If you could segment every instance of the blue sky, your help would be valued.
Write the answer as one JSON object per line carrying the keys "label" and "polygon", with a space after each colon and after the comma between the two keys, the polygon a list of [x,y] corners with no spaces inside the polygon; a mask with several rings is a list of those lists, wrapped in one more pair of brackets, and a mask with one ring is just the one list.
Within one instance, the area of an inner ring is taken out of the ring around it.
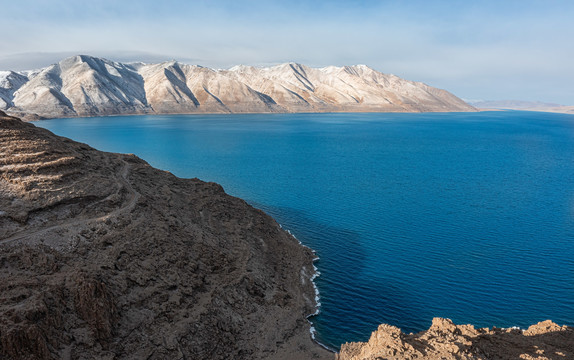
{"label": "blue sky", "polygon": [[516,1],[512,0],[484,1],[477,0],[427,1],[388,0],[342,1],[268,1],[98,0],[0,0],[5,31],[0,44],[0,69],[20,70],[46,66],[66,56],[81,53],[122,61],[142,60],[149,62],[176,59],[182,62],[226,69],[236,64],[267,65],[293,61],[313,66],[366,64],[378,70],[446,89],[465,99],[508,99],[535,100],[574,105],[574,1],[564,0]]}

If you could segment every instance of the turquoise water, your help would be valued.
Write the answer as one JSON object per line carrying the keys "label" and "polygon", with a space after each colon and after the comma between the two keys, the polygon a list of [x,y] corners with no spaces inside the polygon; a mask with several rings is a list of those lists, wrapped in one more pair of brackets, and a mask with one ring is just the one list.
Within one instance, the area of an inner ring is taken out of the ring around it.
{"label": "turquoise water", "polygon": [[228,193],[243,198],[272,215],[304,243],[317,251],[321,275],[316,281],[321,293],[321,314],[313,318],[320,342],[337,349],[342,341],[366,340],[379,323],[393,324],[410,333],[428,328],[434,316],[447,317],[458,323],[472,323],[478,326],[525,326],[546,319],[574,326],[574,115],[520,112],[488,112],[443,114],[316,114],[141,116],[50,120],[35,124],[106,151],[134,153],[156,166],[183,177],[197,177],[222,184]]}

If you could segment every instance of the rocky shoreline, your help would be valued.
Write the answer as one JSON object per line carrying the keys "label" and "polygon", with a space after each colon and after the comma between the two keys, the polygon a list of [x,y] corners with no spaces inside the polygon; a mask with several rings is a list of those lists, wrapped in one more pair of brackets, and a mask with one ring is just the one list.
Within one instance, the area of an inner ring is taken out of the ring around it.
{"label": "rocky shoreline", "polygon": [[0,358],[15,359],[143,359],[230,359],[333,358],[331,354],[313,342],[306,316],[315,312],[315,292],[310,278],[313,274],[313,253],[280,227],[272,218],[241,200],[227,195],[219,185],[194,179],[180,179],[167,172],[157,170],[135,156],[101,152],[16,119],[2,116],[0,120],[1,157],[0,162],[0,351]]}
{"label": "rocky shoreline", "polygon": [[314,251],[302,245],[270,217],[240,199],[227,195],[219,185],[194,179],[180,179],[169,173],[155,169],[136,156],[102,152],[0,113],[0,359],[334,359],[345,360],[376,359],[574,359],[574,329],[546,321],[525,329],[476,329],[470,325],[455,325],[448,319],[434,319],[430,329],[416,334],[405,334],[395,327],[382,324],[367,343],[344,343],[336,356],[312,340],[308,317],[316,312],[319,299],[313,280],[316,275]]}

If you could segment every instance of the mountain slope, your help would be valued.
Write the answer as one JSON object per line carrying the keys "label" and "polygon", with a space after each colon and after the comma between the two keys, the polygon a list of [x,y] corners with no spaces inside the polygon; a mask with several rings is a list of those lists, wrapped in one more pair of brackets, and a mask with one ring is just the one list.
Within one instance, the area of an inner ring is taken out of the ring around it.
{"label": "mountain slope", "polygon": [[135,156],[101,152],[0,113],[0,359],[252,359],[333,358],[332,354],[312,342],[306,317],[315,311],[315,292],[310,279],[313,274],[313,254],[282,229],[273,219],[239,199],[227,195],[219,185],[194,179],[180,179],[167,172],[156,170]]}
{"label": "mountain slope", "polygon": [[409,112],[434,111],[474,111],[474,108],[446,91],[378,72],[364,65],[337,67],[333,66],[317,69],[294,63],[288,63],[266,68],[239,66],[226,70],[216,70],[204,67],[181,64],[175,61],[158,64],[125,64],[83,55],[63,59],[58,63],[37,71],[24,73],[0,72],[0,108],[14,114],[25,116],[57,117],[155,113],[281,112],[370,111]]}
{"label": "mountain slope", "polygon": [[393,75],[382,74],[364,65],[337,67],[333,66],[319,69],[314,69],[300,64],[285,64],[274,67],[261,69],[250,67],[237,67],[230,69],[228,74],[236,77],[258,91],[264,92],[275,99],[281,99],[276,102],[290,111],[303,111],[307,110],[324,111],[405,111],[409,112],[428,111],[468,111],[473,109],[462,101],[446,91],[433,88],[421,83],[417,83],[405,80]]}
{"label": "mountain slope", "polygon": [[148,109],[142,78],[134,69],[127,65],[87,56],[74,56],[43,69],[24,84],[14,93],[13,108],[8,108],[15,113],[32,113],[47,117],[60,116],[79,116],[144,113]]}
{"label": "mountain slope", "polygon": [[16,73],[12,71],[0,71],[0,108],[8,108],[13,106],[14,92],[21,87],[28,81],[27,77],[21,74]]}

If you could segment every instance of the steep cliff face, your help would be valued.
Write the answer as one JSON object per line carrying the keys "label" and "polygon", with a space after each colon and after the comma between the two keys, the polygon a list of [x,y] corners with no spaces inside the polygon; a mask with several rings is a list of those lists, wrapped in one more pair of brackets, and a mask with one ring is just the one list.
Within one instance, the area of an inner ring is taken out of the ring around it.
{"label": "steep cliff face", "polygon": [[270,217],[239,199],[227,195],[219,185],[192,179],[181,179],[153,168],[135,156],[101,152],[0,113],[0,359],[260,359],[329,358],[334,357],[311,341],[306,316],[315,310],[314,290],[311,282],[313,253],[280,228]]}
{"label": "steep cliff face", "polygon": [[376,111],[401,112],[442,111],[476,111],[473,107],[446,91],[378,72],[364,65],[338,67],[312,68],[299,64],[291,63],[265,68],[237,66],[227,70],[216,70],[204,67],[181,64],[175,61],[158,64],[124,64],[84,55],[79,55],[65,59],[46,68],[31,72],[0,72],[0,108],[14,114],[30,117],[50,117],[89,116],[119,114],[170,113],[307,112],[343,111],[371,112]]}
{"label": "steep cliff face", "polygon": [[338,360],[376,360],[380,359],[395,360],[428,359],[459,360],[464,359],[473,360],[514,359],[541,360],[569,359],[574,358],[574,329],[566,326],[560,326],[550,321],[546,321],[530,326],[527,330],[513,329],[477,329],[471,325],[456,325],[448,319],[434,318],[429,330],[414,334],[404,334],[399,328],[388,325],[380,325],[377,331],[373,332],[368,343],[347,343],[342,345],[340,353],[336,356]]}

